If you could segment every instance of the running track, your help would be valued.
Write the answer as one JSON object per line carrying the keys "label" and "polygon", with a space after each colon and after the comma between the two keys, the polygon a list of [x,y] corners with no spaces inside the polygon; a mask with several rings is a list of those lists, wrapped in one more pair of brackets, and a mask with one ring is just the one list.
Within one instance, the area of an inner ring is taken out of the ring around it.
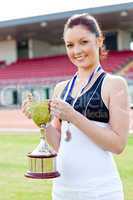
{"label": "running track", "polygon": [[[11,130],[16,129],[21,130],[26,129],[31,130],[29,129],[33,130],[38,128],[37,127],[33,122],[32,120],[26,118],[26,117],[22,112],[20,109],[6,110],[2,110],[1,108],[0,113],[0,130],[5,130],[3,129],[8,130],[6,129]],[[133,130],[133,110],[131,110],[130,117],[130,130]]]}

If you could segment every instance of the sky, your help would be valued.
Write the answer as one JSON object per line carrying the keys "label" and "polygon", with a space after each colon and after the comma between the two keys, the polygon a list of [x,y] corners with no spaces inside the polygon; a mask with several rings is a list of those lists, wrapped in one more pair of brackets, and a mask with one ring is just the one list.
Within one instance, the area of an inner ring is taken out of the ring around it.
{"label": "sky", "polygon": [[130,0],[0,0],[0,21],[4,21],[6,20],[23,18],[28,17],[43,15],[52,13],[56,13],[65,11],[81,9],[87,8],[96,7],[107,5],[121,4],[122,3],[133,2],[133,0],[132,1]]}

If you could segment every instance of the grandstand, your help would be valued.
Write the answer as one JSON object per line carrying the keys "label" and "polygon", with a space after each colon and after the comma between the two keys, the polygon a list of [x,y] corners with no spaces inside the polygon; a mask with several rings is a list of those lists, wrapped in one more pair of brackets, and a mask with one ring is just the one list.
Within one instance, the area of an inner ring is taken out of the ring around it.
{"label": "grandstand", "polygon": [[94,8],[88,8],[80,10],[57,13],[46,15],[27,18],[0,22],[0,98],[0,106],[19,106],[21,103],[23,98],[28,91],[32,91],[34,95],[39,94],[44,98],[50,98],[55,84],[59,81],[69,79],[76,70],[76,68],[68,59],[65,50],[62,38],[63,26],[67,18],[73,14],[87,12],[95,16],[100,24],[105,36],[105,46],[109,51],[107,59],[103,60],[102,63],[104,69],[110,73],[116,73],[123,76],[127,79],[129,86],[129,92],[131,96],[131,100],[133,103],[133,52],[129,45],[133,42],[133,27],[132,23],[133,19],[133,3],[126,3],[120,5],[106,6]]}
{"label": "grandstand", "polygon": [[[4,64],[0,70],[0,83],[1,85],[14,84],[25,84],[30,83],[49,84],[56,84],[56,82],[60,81],[67,78],[67,77],[71,77],[72,74],[76,72],[76,68],[69,60],[66,55],[56,55],[58,56],[42,57],[38,58],[28,59],[19,60],[8,65]],[[126,75],[126,73],[132,72],[133,63],[133,52],[131,51],[110,51],[107,58],[102,61],[102,65],[104,69],[108,72],[113,73],[118,73],[122,75]]]}
{"label": "grandstand", "polygon": [[123,76],[125,76],[125,78],[129,79],[133,79],[133,61],[132,56],[131,59],[130,57],[126,65],[125,63],[125,66],[124,66],[119,70],[119,74]]}

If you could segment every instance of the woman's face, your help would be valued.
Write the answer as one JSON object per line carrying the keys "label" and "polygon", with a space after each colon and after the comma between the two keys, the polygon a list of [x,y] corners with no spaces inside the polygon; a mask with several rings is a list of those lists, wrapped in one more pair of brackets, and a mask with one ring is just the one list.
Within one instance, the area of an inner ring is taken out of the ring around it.
{"label": "woman's face", "polygon": [[64,39],[67,52],[69,58],[73,64],[80,68],[85,68],[92,67],[97,64],[98,61],[99,63],[99,46],[97,42],[98,37],[97,39],[95,35],[96,34],[91,33],[87,28],[82,25],[77,25],[72,28],[68,28],[65,33],[64,35]]}

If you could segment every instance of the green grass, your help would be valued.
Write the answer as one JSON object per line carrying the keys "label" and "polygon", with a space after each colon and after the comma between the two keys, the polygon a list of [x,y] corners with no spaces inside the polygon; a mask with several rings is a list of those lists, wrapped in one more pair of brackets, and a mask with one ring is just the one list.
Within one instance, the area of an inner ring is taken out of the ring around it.
{"label": "green grass", "polygon": [[[27,159],[26,154],[34,149],[39,142],[38,134],[14,134],[7,134],[2,133],[4,134],[0,134],[0,200],[51,200],[51,194],[52,180],[38,180],[28,179],[24,177],[24,173],[26,172],[27,168]],[[120,173],[122,179],[124,184],[124,188],[126,197],[125,200],[133,200],[133,158],[133,136],[129,136],[128,144],[124,152],[120,155],[115,157]]]}
{"label": "green grass", "polygon": [[117,164],[120,174],[121,177],[123,182],[125,195],[125,200],[133,200],[133,188],[132,190],[133,186],[133,136],[130,136],[128,140],[128,144],[126,148],[123,153],[118,156],[115,156],[115,161],[116,159]]}
{"label": "green grass", "polygon": [[50,180],[39,180],[29,179],[24,177],[24,174],[28,168],[27,167],[28,163],[27,162],[27,158],[26,154],[31,151],[36,147],[39,142],[39,139],[38,134],[30,134],[25,135],[19,134],[4,134],[0,135],[0,200],[50,200],[51,198],[51,185],[52,185]]}

